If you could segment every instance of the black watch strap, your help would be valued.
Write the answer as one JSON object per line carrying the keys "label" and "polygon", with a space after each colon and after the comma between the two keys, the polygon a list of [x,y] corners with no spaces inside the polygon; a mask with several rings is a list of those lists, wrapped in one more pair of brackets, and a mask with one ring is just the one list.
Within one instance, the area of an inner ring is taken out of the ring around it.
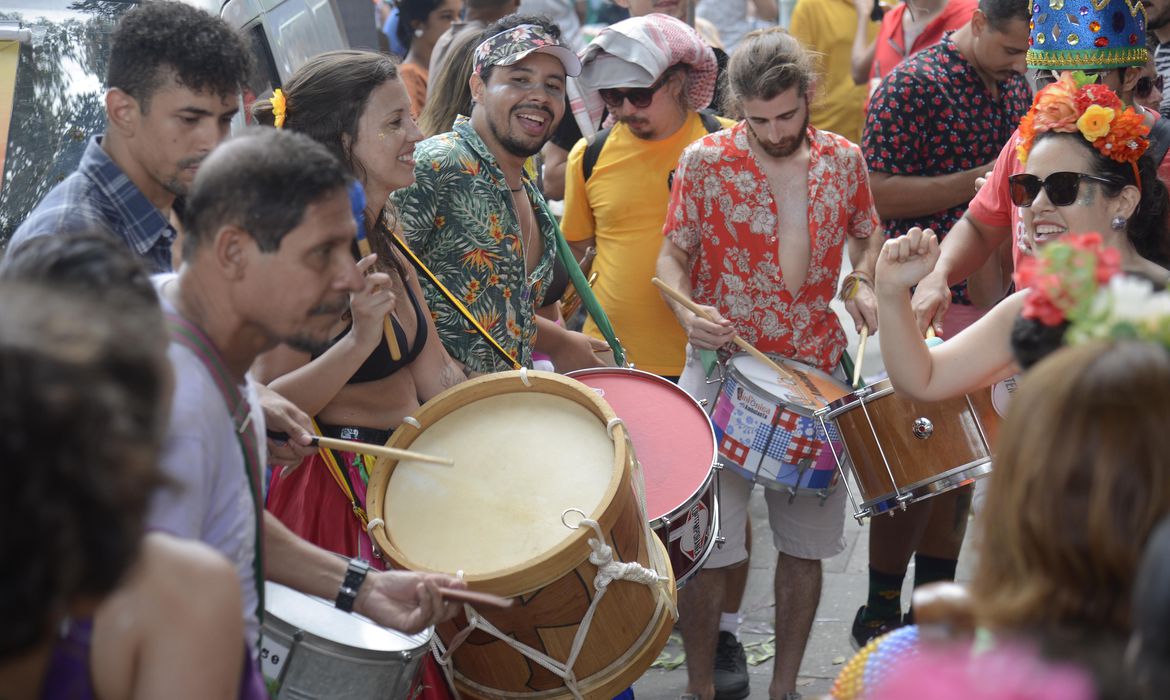
{"label": "black watch strap", "polygon": [[369,563],[361,559],[355,558],[349,561],[344,579],[339,589],[335,602],[335,607],[346,612],[352,612],[358,592],[370,569]]}

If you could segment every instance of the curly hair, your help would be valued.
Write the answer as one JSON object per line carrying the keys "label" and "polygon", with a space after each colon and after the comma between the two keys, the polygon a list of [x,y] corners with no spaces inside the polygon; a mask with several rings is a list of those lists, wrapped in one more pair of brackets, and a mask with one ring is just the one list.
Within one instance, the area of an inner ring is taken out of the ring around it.
{"label": "curly hair", "polygon": [[137,556],[150,497],[163,480],[157,466],[166,425],[165,399],[170,383],[165,340],[158,314],[142,313],[148,307],[135,295],[105,295],[101,301],[53,287],[4,278],[0,284],[0,398],[0,449],[8,466],[0,502],[0,602],[0,659],[19,654],[42,642],[60,615],[77,599],[100,599],[116,587]]}
{"label": "curly hair", "polygon": [[191,90],[219,95],[234,95],[244,86],[253,67],[251,54],[243,37],[223,20],[187,4],[168,0],[144,3],[124,14],[111,35],[112,44],[107,75],[107,87],[120,89],[134,98],[145,113],[155,91],[170,79]]}

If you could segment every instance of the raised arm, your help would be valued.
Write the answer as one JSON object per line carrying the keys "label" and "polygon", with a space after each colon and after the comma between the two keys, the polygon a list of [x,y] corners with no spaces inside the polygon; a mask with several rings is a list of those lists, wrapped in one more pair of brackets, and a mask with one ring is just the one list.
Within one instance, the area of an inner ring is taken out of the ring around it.
{"label": "raised arm", "polygon": [[851,76],[854,83],[858,85],[863,85],[868,83],[871,74],[875,51],[876,41],[869,38],[869,29],[872,23],[871,16],[873,5],[872,0],[854,0],[855,9],[857,14],[857,25],[851,51]]}
{"label": "raised arm", "polygon": [[1011,374],[1015,369],[1009,342],[1011,328],[1022,307],[1022,293],[1009,298],[967,329],[940,345],[928,349],[921,335],[909,300],[909,289],[932,269],[939,256],[939,244],[933,232],[912,227],[908,234],[887,241],[881,252],[877,267],[878,312],[882,331],[879,335],[883,359],[891,381],[897,391],[915,400],[937,401],[963,395]]}

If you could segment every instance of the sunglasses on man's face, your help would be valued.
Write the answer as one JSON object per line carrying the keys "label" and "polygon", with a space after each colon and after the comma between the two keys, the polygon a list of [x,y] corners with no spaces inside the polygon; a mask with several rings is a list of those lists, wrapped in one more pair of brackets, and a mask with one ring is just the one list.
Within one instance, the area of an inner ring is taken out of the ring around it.
{"label": "sunglasses on man's face", "polygon": [[662,88],[674,72],[666,72],[656,82],[649,87],[624,89],[610,88],[598,90],[601,97],[609,109],[618,109],[622,104],[623,100],[628,100],[633,107],[640,109],[648,107],[653,100],[655,93]]}
{"label": "sunglasses on man's face", "polygon": [[1162,75],[1154,77],[1143,76],[1138,79],[1134,88],[1134,94],[1139,99],[1147,99],[1156,87],[1159,92],[1163,91],[1164,85],[1164,79]]}
{"label": "sunglasses on man's face", "polygon": [[1055,172],[1042,179],[1032,174],[1018,174],[1009,177],[1009,188],[1011,200],[1015,206],[1030,207],[1042,188],[1052,204],[1059,207],[1069,206],[1076,201],[1081,181],[1086,180],[1115,185],[1121,184],[1114,180],[1093,175],[1073,172]]}

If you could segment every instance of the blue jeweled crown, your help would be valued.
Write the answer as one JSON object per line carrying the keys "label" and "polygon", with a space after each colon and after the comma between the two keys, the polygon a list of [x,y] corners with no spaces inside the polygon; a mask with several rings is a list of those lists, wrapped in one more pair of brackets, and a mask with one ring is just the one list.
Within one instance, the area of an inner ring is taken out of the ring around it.
{"label": "blue jeweled crown", "polygon": [[1144,65],[1148,59],[1146,44],[1146,12],[1140,0],[1035,0],[1033,5],[1027,63],[1030,68],[1081,70],[1098,70]]}

